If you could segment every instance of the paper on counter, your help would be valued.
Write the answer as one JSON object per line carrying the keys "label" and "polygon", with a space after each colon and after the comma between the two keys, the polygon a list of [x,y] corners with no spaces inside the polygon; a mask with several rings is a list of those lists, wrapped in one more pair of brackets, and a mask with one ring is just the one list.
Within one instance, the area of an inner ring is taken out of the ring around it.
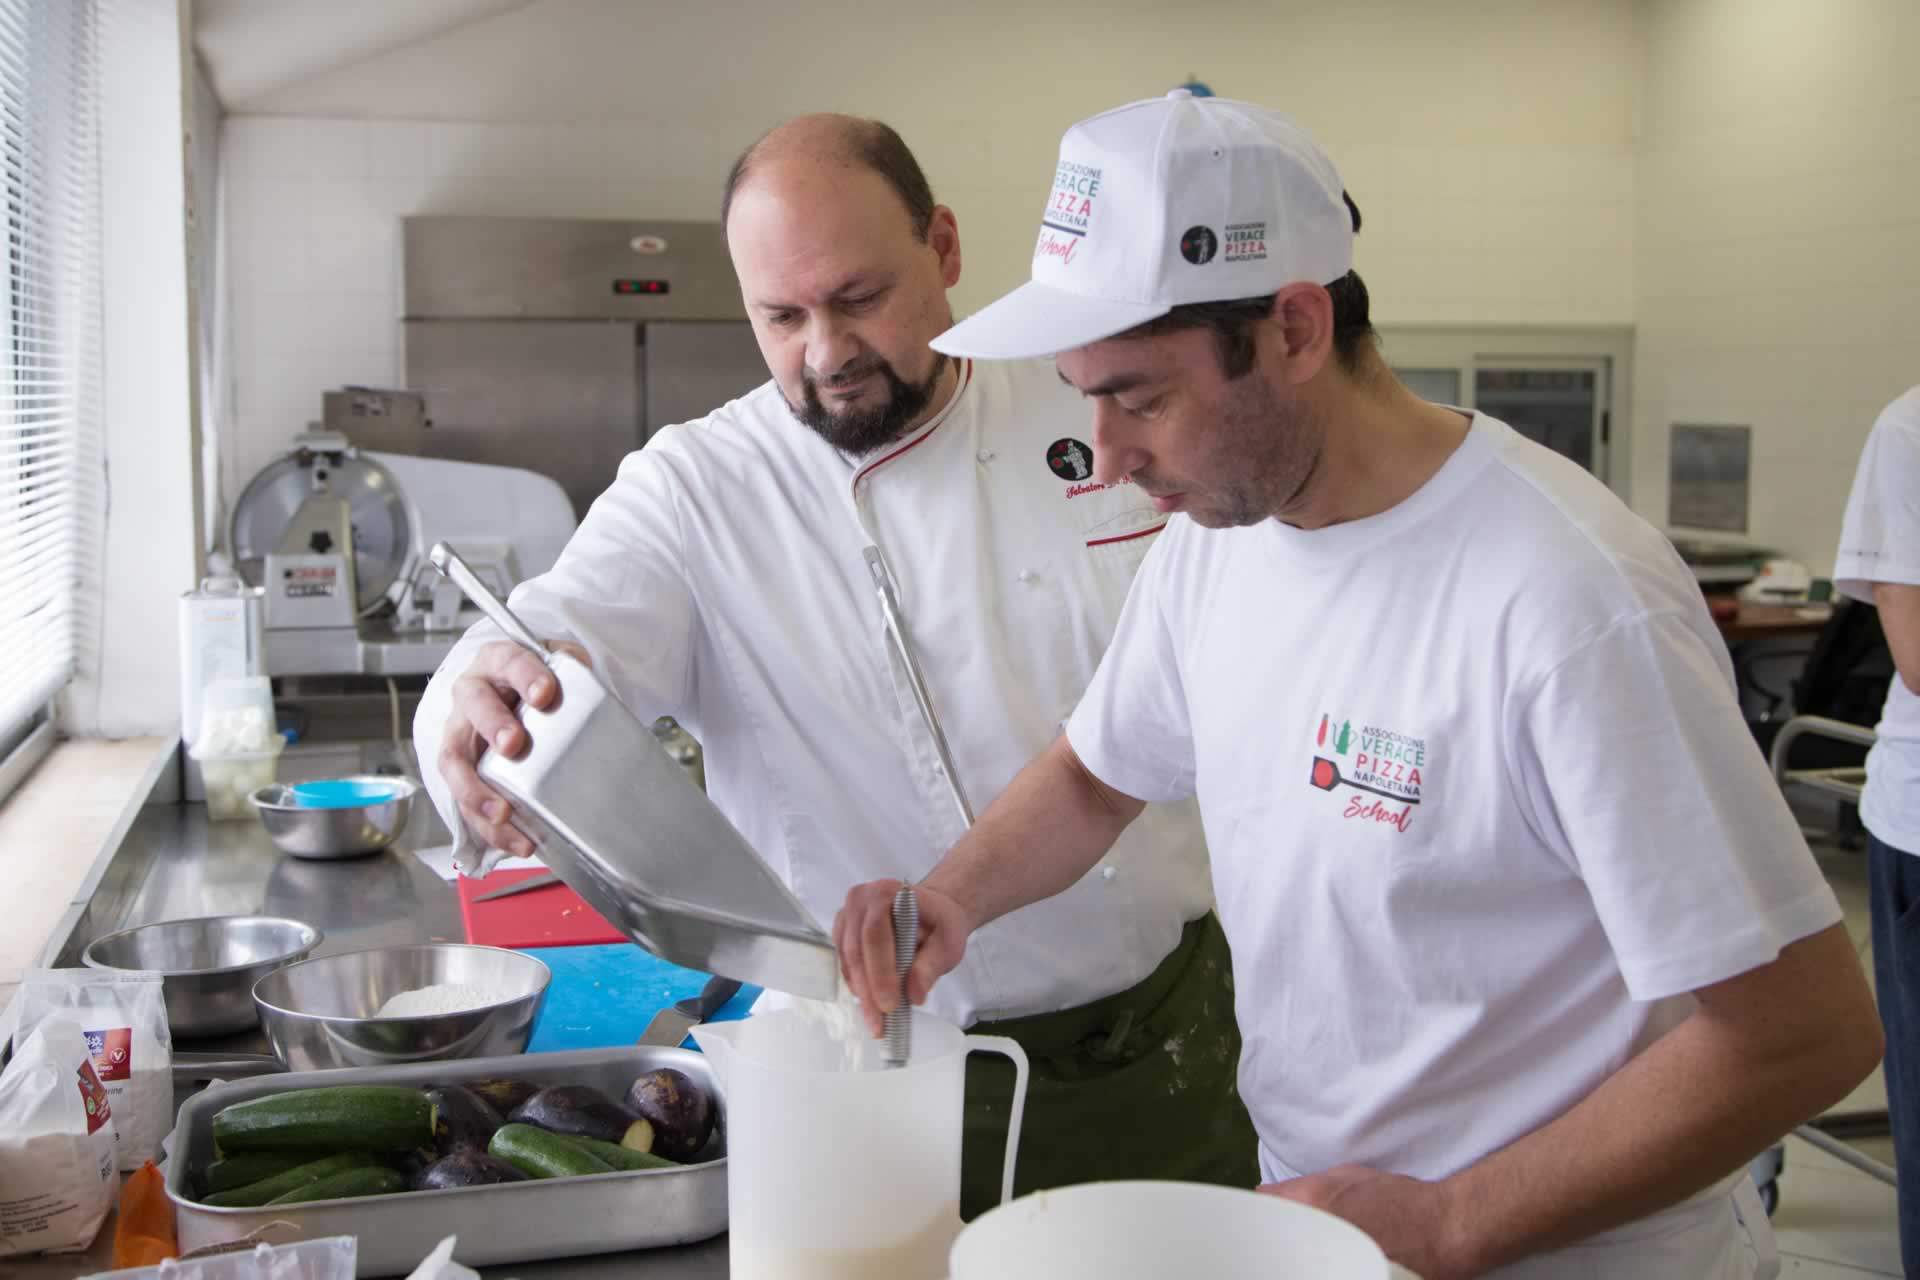
{"label": "paper on counter", "polygon": [[452,1254],[457,1238],[451,1235],[442,1239],[433,1251],[406,1280],[479,1280],[478,1273],[453,1261]]}
{"label": "paper on counter", "polygon": [[[451,883],[459,878],[460,872],[455,863],[455,849],[449,844],[413,850],[414,856],[442,879]],[[531,856],[522,857],[505,856],[488,868],[489,875],[493,870],[545,869],[545,865],[539,858]]]}

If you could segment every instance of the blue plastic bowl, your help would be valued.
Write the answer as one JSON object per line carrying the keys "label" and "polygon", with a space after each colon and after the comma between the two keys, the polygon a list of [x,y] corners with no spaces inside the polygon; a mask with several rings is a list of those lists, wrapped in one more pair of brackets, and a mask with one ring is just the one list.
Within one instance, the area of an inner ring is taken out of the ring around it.
{"label": "blue plastic bowl", "polygon": [[355,808],[384,803],[411,793],[414,786],[405,780],[373,781],[362,779],[341,779],[296,783],[290,788],[293,805],[302,808],[333,809]]}

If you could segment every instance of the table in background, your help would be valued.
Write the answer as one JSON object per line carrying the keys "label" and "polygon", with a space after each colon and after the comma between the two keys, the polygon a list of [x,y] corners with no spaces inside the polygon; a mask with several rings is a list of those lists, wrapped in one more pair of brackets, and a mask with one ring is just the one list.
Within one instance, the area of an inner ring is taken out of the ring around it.
{"label": "table in background", "polygon": [[1777,604],[1748,602],[1726,595],[1708,595],[1707,600],[1717,626],[1729,646],[1751,640],[1794,635],[1815,635],[1824,627],[1832,612],[1829,604]]}

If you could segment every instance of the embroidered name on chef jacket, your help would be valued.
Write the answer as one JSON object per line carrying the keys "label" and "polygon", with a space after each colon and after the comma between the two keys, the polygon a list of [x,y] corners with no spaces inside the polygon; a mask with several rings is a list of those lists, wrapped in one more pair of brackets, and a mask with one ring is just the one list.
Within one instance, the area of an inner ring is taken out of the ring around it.
{"label": "embroidered name on chef jacket", "polygon": [[1344,795],[1343,818],[1386,825],[1403,834],[1410,827],[1415,807],[1420,803],[1424,775],[1430,758],[1425,738],[1325,712],[1320,718],[1314,736],[1310,786],[1324,792]]}

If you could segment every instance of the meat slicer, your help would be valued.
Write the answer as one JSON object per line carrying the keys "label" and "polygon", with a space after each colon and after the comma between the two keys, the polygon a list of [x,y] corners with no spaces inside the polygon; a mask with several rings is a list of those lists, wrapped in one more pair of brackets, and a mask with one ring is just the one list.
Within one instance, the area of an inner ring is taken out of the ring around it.
{"label": "meat slicer", "polygon": [[519,581],[549,569],[576,527],[571,505],[560,485],[546,476],[518,468],[362,450],[341,432],[313,429],[296,436],[291,449],[254,474],[234,504],[228,527],[235,569],[249,585],[264,588],[264,669],[269,676],[346,675],[386,676],[430,674],[477,615],[431,567],[425,553],[436,541],[454,544],[489,586],[503,596]]}

